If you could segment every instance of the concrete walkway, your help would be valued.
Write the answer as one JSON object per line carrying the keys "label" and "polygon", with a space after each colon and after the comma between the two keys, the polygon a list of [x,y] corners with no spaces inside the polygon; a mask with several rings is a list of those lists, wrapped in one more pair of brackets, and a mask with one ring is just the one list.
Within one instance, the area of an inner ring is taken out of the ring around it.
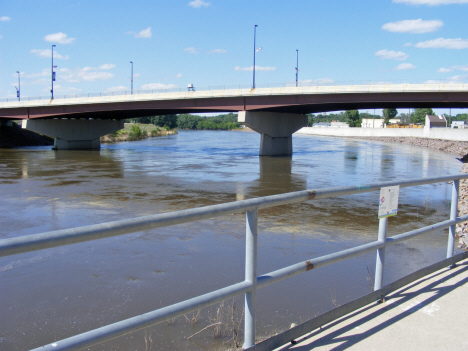
{"label": "concrete walkway", "polygon": [[282,351],[289,350],[299,351],[314,350],[453,350],[468,350],[468,260],[463,260],[453,269],[443,269],[417,281],[389,295],[384,303],[369,305],[306,335],[296,340],[297,344],[293,345],[289,343],[277,349]]}

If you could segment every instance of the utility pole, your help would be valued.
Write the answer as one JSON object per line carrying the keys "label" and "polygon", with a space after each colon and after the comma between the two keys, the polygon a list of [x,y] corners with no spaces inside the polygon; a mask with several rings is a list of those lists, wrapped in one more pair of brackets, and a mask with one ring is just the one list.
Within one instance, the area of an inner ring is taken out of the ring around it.
{"label": "utility pole", "polygon": [[296,72],[296,87],[298,87],[298,70],[299,72],[298,65],[298,49],[296,49],[297,57]]}
{"label": "utility pole", "polygon": [[18,81],[17,96],[19,102],[20,100],[20,73],[21,72],[17,71],[18,75]]}
{"label": "utility pole", "polygon": [[51,72],[52,70],[51,85],[51,97],[52,101],[54,99],[53,88],[53,83],[55,80],[55,76],[53,60],[53,48],[57,46],[56,45],[52,45],[52,65]]}
{"label": "utility pole", "polygon": [[256,46],[256,29],[258,26],[259,25],[254,25],[254,46],[253,69],[253,89],[255,89],[255,64]]}
{"label": "utility pole", "polygon": [[133,95],[133,63],[134,62],[130,61],[131,65],[131,95]]}

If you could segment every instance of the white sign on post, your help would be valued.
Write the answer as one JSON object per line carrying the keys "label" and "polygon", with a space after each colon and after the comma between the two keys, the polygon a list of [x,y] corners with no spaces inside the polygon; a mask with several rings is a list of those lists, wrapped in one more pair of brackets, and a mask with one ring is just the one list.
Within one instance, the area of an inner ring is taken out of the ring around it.
{"label": "white sign on post", "polygon": [[379,206],[378,219],[397,215],[398,208],[399,186],[394,186],[388,187],[381,188],[380,195]]}

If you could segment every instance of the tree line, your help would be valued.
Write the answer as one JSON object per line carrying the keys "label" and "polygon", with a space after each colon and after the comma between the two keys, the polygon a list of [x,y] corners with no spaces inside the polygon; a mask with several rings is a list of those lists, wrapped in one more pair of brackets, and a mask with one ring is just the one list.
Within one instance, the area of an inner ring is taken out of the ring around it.
{"label": "tree line", "polygon": [[237,114],[233,113],[229,113],[211,117],[204,117],[190,114],[168,115],[153,116],[133,118],[126,121],[130,122],[148,124],[153,124],[168,129],[175,129],[173,128],[192,130],[231,130],[240,128],[241,126],[237,121]]}
{"label": "tree line", "polygon": [[[413,112],[405,113],[401,113],[398,116],[398,111],[395,108],[383,109],[383,116],[370,114],[366,112],[360,112],[357,110],[349,110],[339,113],[317,114],[308,114],[308,126],[313,126],[313,124],[320,122],[329,122],[333,121],[346,122],[352,127],[360,127],[363,118],[372,119],[372,118],[379,119],[384,119],[384,124],[389,124],[390,119],[399,118],[407,123],[420,124],[424,124],[426,115],[435,115],[434,111],[430,108],[418,108],[413,110]],[[454,115],[450,117],[452,121],[466,121],[468,118],[468,113]],[[444,114],[448,121],[450,116]]]}

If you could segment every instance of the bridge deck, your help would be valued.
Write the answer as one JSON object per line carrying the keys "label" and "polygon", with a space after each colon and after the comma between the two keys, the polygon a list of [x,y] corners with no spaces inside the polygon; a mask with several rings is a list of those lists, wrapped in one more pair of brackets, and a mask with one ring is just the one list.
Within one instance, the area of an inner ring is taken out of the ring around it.
{"label": "bridge deck", "polygon": [[391,108],[446,107],[461,108],[468,107],[468,84],[434,84],[388,84],[345,86],[332,85],[326,86],[290,87],[249,89],[242,89],[175,92],[163,92],[153,91],[132,95],[123,95],[81,96],[77,95],[61,98],[30,101],[25,100],[0,103],[0,118],[11,119],[52,118],[77,118],[120,119],[155,115],[185,113],[255,111],[285,112],[302,114],[329,111],[374,108]]}
{"label": "bridge deck", "polygon": [[465,334],[468,323],[468,260],[464,260],[454,269],[447,268],[425,277],[389,295],[385,303],[369,305],[296,340],[297,344],[287,344],[275,350],[279,351],[293,350],[298,351],[315,350],[422,350],[468,350],[468,339]]}

